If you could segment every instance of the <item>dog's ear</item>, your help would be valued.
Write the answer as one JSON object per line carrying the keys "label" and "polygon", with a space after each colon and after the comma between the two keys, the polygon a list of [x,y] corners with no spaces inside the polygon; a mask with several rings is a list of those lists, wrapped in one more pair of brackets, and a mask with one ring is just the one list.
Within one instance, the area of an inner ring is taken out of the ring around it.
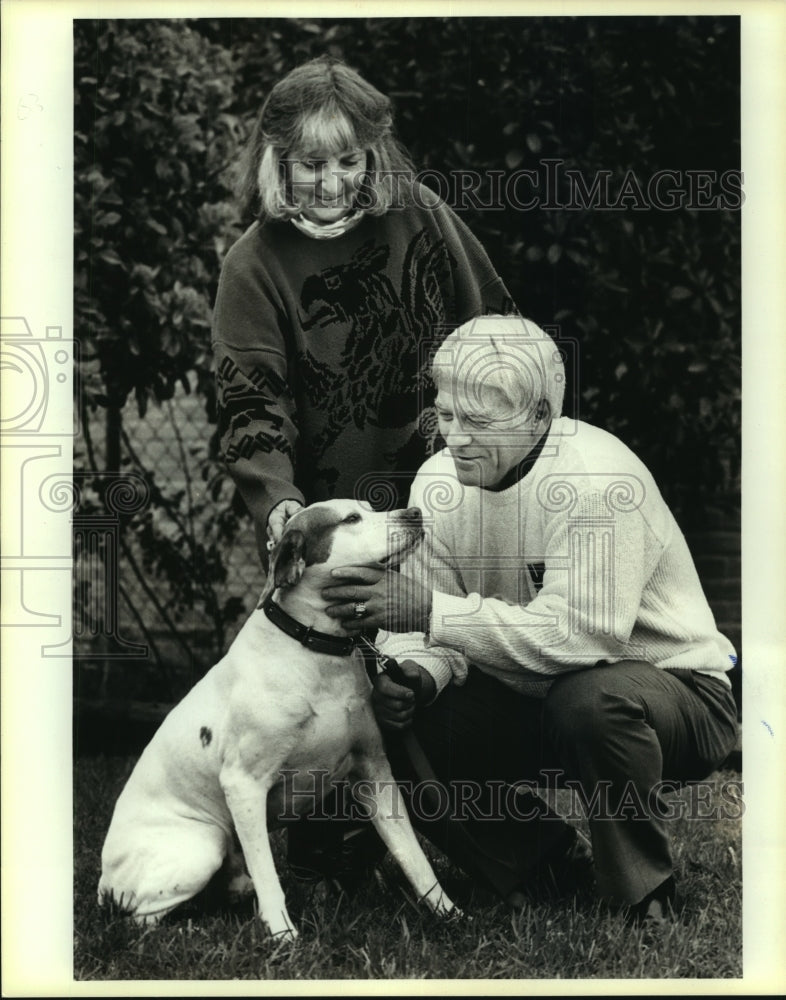
{"label": "dog's ear", "polygon": [[305,566],[304,552],[305,546],[305,534],[297,529],[288,530],[270,553],[269,567],[264,587],[260,599],[258,607],[260,607],[276,588],[292,586],[298,582],[303,573]]}
{"label": "dog's ear", "polygon": [[305,535],[302,531],[294,529],[285,532],[272,556],[270,571],[275,587],[291,587],[298,583],[303,574],[305,567]]}

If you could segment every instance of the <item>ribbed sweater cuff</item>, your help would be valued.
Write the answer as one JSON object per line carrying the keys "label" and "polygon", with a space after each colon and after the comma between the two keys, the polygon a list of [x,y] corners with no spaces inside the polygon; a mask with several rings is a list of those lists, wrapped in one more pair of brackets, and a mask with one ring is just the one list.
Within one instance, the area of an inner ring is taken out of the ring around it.
{"label": "ribbed sweater cuff", "polygon": [[[472,657],[466,643],[466,632],[452,623],[448,621],[455,616],[465,616],[474,609],[474,602],[470,602],[466,597],[459,597],[434,591],[432,601],[432,605],[430,635],[433,642],[459,651],[465,654],[471,662]],[[463,631],[465,635],[458,636]]]}
{"label": "ribbed sweater cuff", "polygon": [[435,682],[436,686],[436,692],[435,697],[432,701],[446,688],[453,678],[453,673],[449,663],[444,659],[437,656],[423,658],[422,665],[427,672],[431,675]]}

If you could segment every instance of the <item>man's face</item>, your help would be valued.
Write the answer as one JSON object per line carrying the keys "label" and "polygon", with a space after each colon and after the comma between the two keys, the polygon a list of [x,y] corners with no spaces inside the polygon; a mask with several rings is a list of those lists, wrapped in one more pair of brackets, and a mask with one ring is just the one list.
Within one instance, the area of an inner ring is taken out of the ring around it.
{"label": "man's face", "polygon": [[472,387],[454,386],[447,389],[440,389],[435,400],[440,433],[445,440],[456,469],[457,476],[461,484],[489,489],[495,487],[511,469],[529,455],[546,429],[547,420],[537,420],[532,412],[517,412],[499,389],[487,386],[476,392]]}

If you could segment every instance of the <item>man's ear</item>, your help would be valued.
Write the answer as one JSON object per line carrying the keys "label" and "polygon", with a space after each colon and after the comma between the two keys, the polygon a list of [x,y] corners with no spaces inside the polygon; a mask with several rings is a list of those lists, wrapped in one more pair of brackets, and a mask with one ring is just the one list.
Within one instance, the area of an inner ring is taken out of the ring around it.
{"label": "man's ear", "polygon": [[538,423],[550,417],[551,413],[551,406],[549,400],[544,397],[538,404],[535,413],[535,419]]}
{"label": "man's ear", "polygon": [[303,532],[296,529],[288,530],[271,552],[269,568],[264,588],[260,600],[260,606],[277,587],[290,587],[295,585],[301,578],[305,568],[305,536]]}

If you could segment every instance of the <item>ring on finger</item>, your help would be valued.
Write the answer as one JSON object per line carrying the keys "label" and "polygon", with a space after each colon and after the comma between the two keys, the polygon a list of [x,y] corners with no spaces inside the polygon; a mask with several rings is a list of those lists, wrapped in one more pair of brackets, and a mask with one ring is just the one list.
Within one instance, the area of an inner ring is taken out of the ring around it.
{"label": "ring on finger", "polygon": [[354,616],[359,619],[365,617],[367,613],[367,607],[364,601],[356,601],[354,604]]}

